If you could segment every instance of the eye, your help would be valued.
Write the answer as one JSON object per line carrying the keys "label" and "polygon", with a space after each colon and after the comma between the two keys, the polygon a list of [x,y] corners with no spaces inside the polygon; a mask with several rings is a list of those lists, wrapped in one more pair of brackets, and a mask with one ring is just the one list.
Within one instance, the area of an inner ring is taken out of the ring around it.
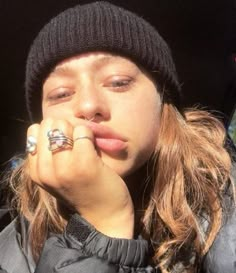
{"label": "eye", "polygon": [[123,76],[112,76],[112,77],[108,79],[104,85],[104,86],[116,91],[124,91],[128,90],[133,82],[133,79],[131,77]]}
{"label": "eye", "polygon": [[56,103],[63,102],[69,100],[73,95],[75,92],[73,90],[65,88],[57,88],[47,93],[46,100],[50,101],[48,102]]}
{"label": "eye", "polygon": [[113,82],[112,82],[111,86],[112,84],[112,87],[119,87],[126,86],[130,84],[131,80],[126,80],[128,79],[124,80],[117,80]]}

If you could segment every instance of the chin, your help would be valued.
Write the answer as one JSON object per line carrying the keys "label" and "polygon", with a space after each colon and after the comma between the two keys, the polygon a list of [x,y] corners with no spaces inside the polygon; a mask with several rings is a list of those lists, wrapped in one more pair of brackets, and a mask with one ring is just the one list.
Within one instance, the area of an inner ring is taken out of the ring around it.
{"label": "chin", "polygon": [[123,179],[132,173],[132,172],[128,166],[124,166],[124,164],[122,162],[117,164],[113,164],[109,162],[110,163],[105,163],[105,164],[121,177]]}
{"label": "chin", "polygon": [[119,154],[116,157],[113,153],[113,155],[109,155],[103,152],[101,152],[99,156],[100,156],[105,165],[112,169],[113,170],[124,180],[134,179],[137,180],[141,179],[146,175],[147,171],[146,167],[146,163],[149,159],[151,155],[151,153],[144,153],[137,155],[135,155],[131,156],[131,153],[127,153]]}
{"label": "chin", "polygon": [[120,160],[108,158],[102,158],[103,161],[105,165],[112,169],[115,172],[125,181],[130,178],[132,177],[136,177],[137,175],[137,179],[141,179],[141,177],[136,173],[139,173],[140,168],[142,165],[140,166],[132,161],[125,159],[127,160]]}
{"label": "chin", "polygon": [[106,155],[102,155],[101,158],[105,165],[107,166],[115,172],[122,178],[124,178],[133,172],[135,168],[134,167],[132,163],[127,159],[119,159],[109,157],[111,156]]}

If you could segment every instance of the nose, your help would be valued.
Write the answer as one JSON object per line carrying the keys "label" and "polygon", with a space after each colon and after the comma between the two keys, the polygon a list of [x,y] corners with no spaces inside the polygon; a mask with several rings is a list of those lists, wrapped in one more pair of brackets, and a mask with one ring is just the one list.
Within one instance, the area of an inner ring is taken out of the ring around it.
{"label": "nose", "polygon": [[97,87],[91,85],[87,85],[82,88],[83,89],[78,90],[76,97],[73,104],[73,112],[75,117],[88,120],[92,120],[97,122],[103,120],[108,120],[110,117],[109,104],[104,92],[98,88],[95,88]]}

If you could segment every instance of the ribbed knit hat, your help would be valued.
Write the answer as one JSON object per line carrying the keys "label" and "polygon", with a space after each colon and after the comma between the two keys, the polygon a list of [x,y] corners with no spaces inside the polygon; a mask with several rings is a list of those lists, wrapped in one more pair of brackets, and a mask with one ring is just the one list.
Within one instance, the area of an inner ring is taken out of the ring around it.
{"label": "ribbed knit hat", "polygon": [[26,74],[25,85],[27,109],[32,122],[39,122],[42,118],[41,99],[43,83],[56,64],[65,59],[85,52],[94,51],[105,51],[128,57],[135,62],[143,67],[149,72],[155,71],[157,76],[158,82],[164,84],[167,91],[168,89],[170,100],[178,106],[179,102],[180,89],[175,68],[170,51],[166,43],[153,26],[136,14],[107,2],[101,1],[75,6],[64,11],[51,20],[48,24],[46,24],[35,39],[30,49],[26,66]]}

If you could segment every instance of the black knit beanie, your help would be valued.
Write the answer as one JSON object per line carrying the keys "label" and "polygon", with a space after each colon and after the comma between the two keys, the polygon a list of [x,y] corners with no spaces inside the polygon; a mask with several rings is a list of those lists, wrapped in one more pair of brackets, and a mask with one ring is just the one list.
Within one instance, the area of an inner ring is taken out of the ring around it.
{"label": "black knit beanie", "polygon": [[103,1],[99,1],[83,5],[78,5],[72,8],[67,9],[54,18],[42,28],[32,45],[27,59],[25,84],[27,109],[32,122],[39,122],[42,118],[41,99],[43,83],[56,64],[65,59],[85,52],[94,51],[105,51],[128,57],[135,62],[143,67],[149,72],[156,72],[157,81],[165,86],[171,100],[177,107],[179,106],[180,90],[175,68],[170,51],[166,43],[153,26],[140,17],[133,13],[115,5]]}

